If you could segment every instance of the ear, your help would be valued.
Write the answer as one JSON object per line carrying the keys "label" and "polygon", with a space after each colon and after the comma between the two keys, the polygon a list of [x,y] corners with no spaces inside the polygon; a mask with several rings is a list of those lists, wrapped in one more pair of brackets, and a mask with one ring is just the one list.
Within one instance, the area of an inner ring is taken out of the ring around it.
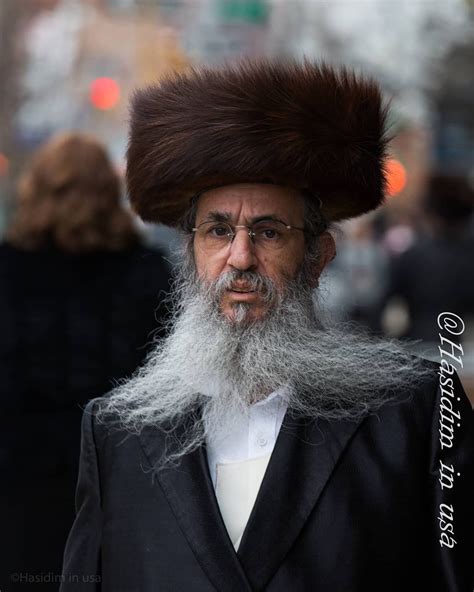
{"label": "ear", "polygon": [[318,260],[314,266],[314,271],[312,274],[313,279],[311,285],[312,289],[318,286],[320,276],[325,267],[336,257],[336,247],[334,237],[327,231],[319,236],[319,248],[320,254]]}

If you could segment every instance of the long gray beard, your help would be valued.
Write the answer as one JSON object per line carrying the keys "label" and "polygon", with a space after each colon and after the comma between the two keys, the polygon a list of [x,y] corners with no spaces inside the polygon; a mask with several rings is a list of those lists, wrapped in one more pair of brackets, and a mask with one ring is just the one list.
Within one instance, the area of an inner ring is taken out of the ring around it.
{"label": "long gray beard", "polygon": [[[209,286],[197,279],[194,269],[188,265],[183,267],[175,285],[175,312],[169,336],[157,344],[145,363],[132,378],[124,381],[108,396],[104,398],[98,414],[101,419],[115,422],[128,431],[138,434],[146,426],[159,426],[170,434],[170,448],[163,453],[162,464],[175,461],[196,448],[208,438],[217,441],[224,436],[236,415],[247,413],[250,405],[281,387],[287,387],[289,412],[298,415],[328,419],[357,419],[393,399],[401,389],[408,393],[418,385],[429,372],[419,359],[408,354],[399,343],[371,338],[353,328],[335,326],[324,320],[314,301],[314,295],[301,276],[287,285],[282,295],[270,280],[252,273],[243,275],[262,293],[269,304],[270,310],[262,321],[247,322],[247,305],[237,305],[232,322],[219,311],[220,296],[235,278],[235,274],[227,274]],[[185,419],[186,425],[185,435],[178,441],[172,437]]]}

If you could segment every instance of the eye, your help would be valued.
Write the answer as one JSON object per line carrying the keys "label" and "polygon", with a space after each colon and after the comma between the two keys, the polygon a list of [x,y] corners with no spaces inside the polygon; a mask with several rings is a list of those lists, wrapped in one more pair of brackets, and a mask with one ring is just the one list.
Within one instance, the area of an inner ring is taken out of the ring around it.
{"label": "eye", "polygon": [[219,238],[223,238],[228,236],[230,231],[228,226],[221,224],[213,224],[208,228],[207,233],[209,235],[213,237]]}
{"label": "eye", "polygon": [[273,224],[266,224],[255,227],[255,232],[258,238],[262,239],[266,241],[278,241],[281,237],[281,233],[277,227]]}
{"label": "eye", "polygon": [[267,228],[262,230],[262,234],[263,234],[265,238],[269,239],[273,239],[278,237],[278,234],[276,230],[271,228]]}

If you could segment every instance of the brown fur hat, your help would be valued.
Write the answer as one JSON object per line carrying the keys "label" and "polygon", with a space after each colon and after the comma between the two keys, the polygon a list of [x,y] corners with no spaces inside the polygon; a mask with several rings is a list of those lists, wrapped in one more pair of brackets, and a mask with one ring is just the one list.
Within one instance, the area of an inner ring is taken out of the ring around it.
{"label": "brown fur hat", "polygon": [[386,112],[378,85],[344,68],[335,69],[323,64],[255,62],[247,62],[216,69],[193,70],[136,92],[131,104],[131,127],[127,160],[127,183],[132,206],[144,220],[175,226],[188,207],[192,196],[209,187],[246,182],[272,183],[308,190],[321,200],[323,213],[329,222],[359,215],[378,206],[383,200],[385,181],[383,165],[387,140],[385,133]]}

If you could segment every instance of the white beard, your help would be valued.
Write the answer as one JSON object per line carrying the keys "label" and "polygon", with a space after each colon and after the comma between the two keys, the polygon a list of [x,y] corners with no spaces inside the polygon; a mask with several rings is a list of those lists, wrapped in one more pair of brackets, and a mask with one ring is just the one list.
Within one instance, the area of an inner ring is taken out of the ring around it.
{"label": "white beard", "polygon": [[429,373],[420,360],[411,356],[397,343],[379,340],[322,322],[313,300],[313,294],[301,277],[288,284],[284,294],[280,294],[270,280],[252,273],[244,275],[248,281],[254,281],[269,302],[269,311],[261,321],[246,322],[248,305],[239,305],[233,320],[229,321],[220,311],[219,305],[222,292],[235,278],[230,273],[208,286],[196,279],[194,270],[184,266],[175,286],[175,313],[169,336],[157,344],[145,363],[132,378],[123,382],[103,400],[99,415],[108,420],[117,422],[128,431],[139,433],[145,425],[177,426],[187,417],[186,437],[163,456],[162,463],[170,462],[195,449],[208,437],[214,441],[221,438],[237,414],[246,413],[252,403],[285,385],[289,387],[289,411],[295,414],[328,419],[356,419],[368,412],[372,412],[391,399],[401,389],[408,390],[415,386]]}

